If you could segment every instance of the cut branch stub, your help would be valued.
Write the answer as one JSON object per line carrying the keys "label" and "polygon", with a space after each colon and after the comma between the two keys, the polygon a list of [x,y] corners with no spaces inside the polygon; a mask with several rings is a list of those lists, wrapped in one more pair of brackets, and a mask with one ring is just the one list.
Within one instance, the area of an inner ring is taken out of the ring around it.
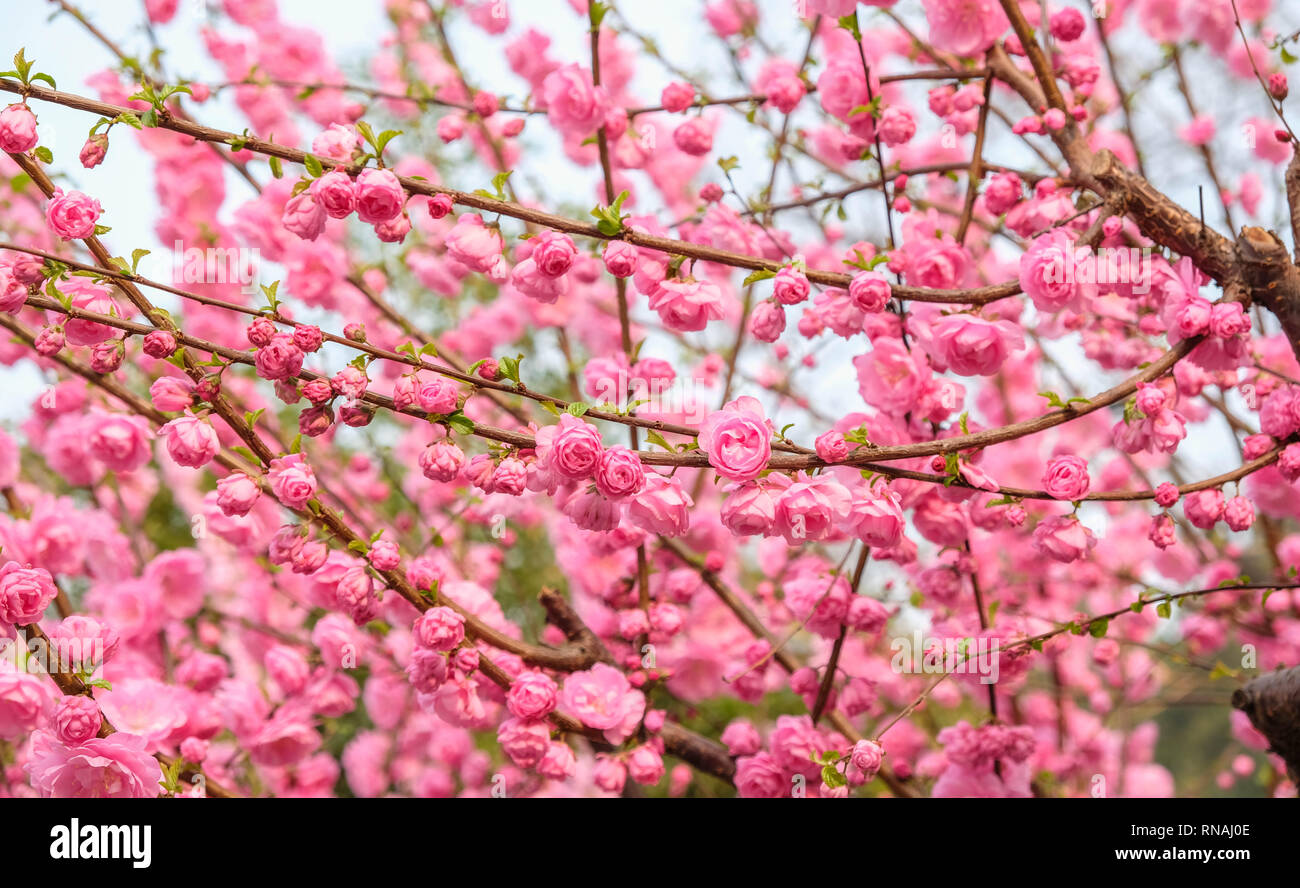
{"label": "cut branch stub", "polygon": [[1255,728],[1269,740],[1270,750],[1284,759],[1292,782],[1300,782],[1300,666],[1285,670],[1279,670],[1256,678],[1234,692],[1231,699],[1232,706],[1246,714]]}

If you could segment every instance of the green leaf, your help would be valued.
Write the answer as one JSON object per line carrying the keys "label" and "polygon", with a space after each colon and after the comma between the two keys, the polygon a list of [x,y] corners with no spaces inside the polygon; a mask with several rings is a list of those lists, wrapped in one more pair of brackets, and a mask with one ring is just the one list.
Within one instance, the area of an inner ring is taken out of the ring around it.
{"label": "green leaf", "polygon": [[748,286],[762,280],[770,279],[776,277],[776,272],[769,269],[758,269],[750,273],[743,281],[743,286]]}
{"label": "green leaf", "polygon": [[52,89],[57,89],[56,83],[53,77],[45,73],[37,73],[31,77],[31,81],[43,81],[49,84]]}
{"label": "green leaf", "polygon": [[828,764],[823,767],[821,773],[823,784],[829,788],[836,788],[847,785],[847,781],[843,774],[833,765]]}
{"label": "green leaf", "polygon": [[42,161],[47,164],[51,164],[53,161],[53,155],[51,150],[46,146],[42,146],[35,147],[33,154]]}
{"label": "green leaf", "polygon": [[1159,617],[1164,618],[1170,618],[1172,609],[1169,601],[1167,600],[1159,603],[1156,610]]}
{"label": "green leaf", "polygon": [[113,687],[111,683],[103,679],[92,679],[85,682],[88,686],[99,688],[110,691],[112,691]]}
{"label": "green leaf", "polygon": [[254,411],[245,413],[245,422],[250,428],[256,425],[257,422],[265,411],[265,407]]}
{"label": "green leaf", "polygon": [[1049,406],[1061,409],[1065,409],[1067,405],[1057,393],[1050,391],[1038,392],[1039,396],[1048,399]]}
{"label": "green leaf", "polygon": [[513,173],[511,170],[500,172],[492,178],[492,182],[498,200],[505,200],[506,196],[504,188]]}
{"label": "green leaf", "polygon": [[130,268],[132,274],[137,273],[138,264],[143,257],[150,254],[152,251],[142,248],[138,248],[132,251],[132,259]]}
{"label": "green leaf", "polygon": [[589,404],[582,402],[571,402],[566,408],[566,412],[576,417],[582,417],[590,408]]}
{"label": "green leaf", "polygon": [[658,446],[669,452],[674,452],[672,445],[658,432],[652,429],[646,429],[646,437],[649,442]]}
{"label": "green leaf", "polygon": [[279,179],[283,177],[283,167],[280,158],[271,155],[268,160],[269,167],[274,178]]}
{"label": "green leaf", "polygon": [[724,173],[729,173],[735,169],[739,168],[740,164],[738,158],[733,156],[723,158],[719,158],[716,163]]}
{"label": "green leaf", "polygon": [[323,166],[318,158],[311,154],[307,154],[304,158],[304,166],[307,172],[314,178],[318,178],[324,174],[324,170]]}
{"label": "green leaf", "polygon": [[94,233],[96,236],[108,233],[112,230],[110,226],[96,224],[94,228]]}
{"label": "green leaf", "polygon": [[464,435],[471,435],[474,431],[474,423],[462,413],[458,412],[448,416],[445,421],[449,428]]}
{"label": "green leaf", "polygon": [[1089,629],[1089,634],[1094,638],[1103,638],[1107,633],[1109,624],[1109,620],[1104,618],[1098,618],[1090,622]]}

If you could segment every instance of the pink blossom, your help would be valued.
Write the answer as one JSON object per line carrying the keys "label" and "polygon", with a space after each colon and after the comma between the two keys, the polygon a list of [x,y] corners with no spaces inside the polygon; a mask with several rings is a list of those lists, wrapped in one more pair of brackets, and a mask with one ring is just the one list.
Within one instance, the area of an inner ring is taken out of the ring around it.
{"label": "pink blossom", "polygon": [[159,435],[164,438],[169,455],[179,465],[194,468],[200,468],[210,462],[220,446],[215,429],[208,423],[188,413],[186,415],[170,421],[159,430]]}
{"label": "pink blossom", "polygon": [[608,107],[606,94],[603,87],[594,87],[589,71],[575,64],[569,64],[561,67],[549,74],[542,83],[541,94],[549,119],[558,129],[579,137],[588,135],[603,123]]}
{"label": "pink blossom", "polygon": [[79,191],[64,192],[61,188],[57,188],[46,209],[47,223],[53,232],[64,239],[81,239],[89,237],[94,234],[97,221],[102,213],[102,208],[98,201]]}
{"label": "pink blossom", "polygon": [[602,731],[609,742],[618,744],[631,735],[640,722],[645,710],[645,697],[640,691],[633,689],[622,672],[602,663],[598,663],[590,669],[569,674],[565,679],[559,697],[559,706],[589,727]]}
{"label": "pink blossom", "polygon": [[47,732],[38,731],[32,735],[32,752],[25,769],[30,776],[33,787],[45,798],[155,798],[161,793],[162,770],[156,759],[146,751],[144,738],[121,731],[104,738],[95,738],[75,746],[67,746]]}
{"label": "pink blossom", "polygon": [[730,402],[721,410],[711,413],[701,426],[698,440],[700,448],[708,454],[709,462],[722,476],[739,481],[750,480],[758,476],[765,468],[771,453],[772,428],[765,416],[762,407],[755,399],[745,396]]}
{"label": "pink blossom", "polygon": [[1000,35],[1009,27],[1009,23],[997,0],[922,0],[922,4],[929,26],[929,42],[938,49],[962,56],[974,56],[989,48]]}
{"label": "pink blossom", "polygon": [[1086,462],[1077,456],[1067,455],[1052,458],[1047,465],[1042,479],[1045,492],[1057,499],[1073,501],[1082,499],[1088,491],[1090,484]]}

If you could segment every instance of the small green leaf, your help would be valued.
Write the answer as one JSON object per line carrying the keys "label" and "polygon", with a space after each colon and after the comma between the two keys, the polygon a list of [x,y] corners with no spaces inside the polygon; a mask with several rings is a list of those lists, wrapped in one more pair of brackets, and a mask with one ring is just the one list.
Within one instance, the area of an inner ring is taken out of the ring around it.
{"label": "small green leaf", "polygon": [[748,286],[762,280],[770,279],[776,277],[776,272],[764,268],[758,269],[750,273],[743,281],[743,286]]}
{"label": "small green leaf", "polygon": [[473,422],[461,412],[449,415],[445,420],[448,427],[459,433],[466,435],[472,435],[475,427]]}
{"label": "small green leaf", "polygon": [[1158,605],[1156,610],[1159,617],[1164,618],[1170,618],[1172,609],[1169,601],[1165,600]]}
{"label": "small green leaf", "polygon": [[582,402],[571,402],[566,408],[567,413],[576,417],[582,417],[590,408],[589,404]]}
{"label": "small green leaf", "polygon": [[53,155],[51,149],[42,145],[35,148],[33,154],[44,163],[49,164],[53,163]]}

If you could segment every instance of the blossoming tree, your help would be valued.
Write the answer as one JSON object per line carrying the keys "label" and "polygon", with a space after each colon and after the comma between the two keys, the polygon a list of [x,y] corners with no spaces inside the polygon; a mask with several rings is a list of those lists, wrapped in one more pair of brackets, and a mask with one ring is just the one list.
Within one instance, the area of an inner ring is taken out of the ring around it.
{"label": "blossoming tree", "polygon": [[[287,20],[273,0],[223,0],[180,11],[176,0],[142,4],[162,50],[133,56],[136,24],[53,0],[106,58],[84,89],[66,86],[58,58],[19,51],[1,79],[1,145],[0,362],[44,380],[10,410],[23,417],[0,434],[0,639],[0,795],[462,795],[1023,796],[1200,794],[1220,788],[1293,796],[1297,760],[1275,736],[1293,684],[1237,685],[1300,660],[1300,270],[1285,243],[1300,234],[1300,176],[1285,71],[1300,40],[1294,9],[1265,0],[795,0],[699,2],[670,45],[654,3],[556,1],[543,29],[513,22],[507,0],[388,0],[375,54],[347,75],[311,22]],[[102,182],[132,152],[148,159],[157,239],[176,248],[171,267],[115,236]],[[1193,691],[1207,698],[1208,744],[1193,774],[1156,755],[1160,733],[1188,729],[1168,712]],[[43,143],[41,117],[55,106],[83,115],[90,134],[76,159]],[[166,35],[194,26],[209,59],[173,58]]]}

